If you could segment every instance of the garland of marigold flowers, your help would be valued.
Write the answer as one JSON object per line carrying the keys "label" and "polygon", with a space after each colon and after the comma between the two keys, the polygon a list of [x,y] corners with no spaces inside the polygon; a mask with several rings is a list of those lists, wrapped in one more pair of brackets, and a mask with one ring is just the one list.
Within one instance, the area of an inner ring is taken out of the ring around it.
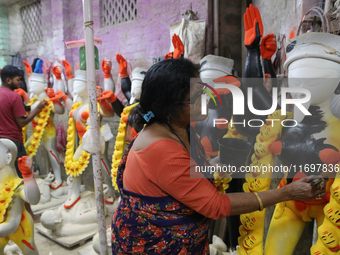
{"label": "garland of marigold flowers", "polygon": [[27,136],[25,135],[27,135],[28,125],[27,125],[22,128],[23,143],[25,144],[27,140],[26,139]]}
{"label": "garland of marigold flowers", "polygon": [[[33,129],[33,131],[30,137],[25,144],[25,146],[26,152],[28,156],[33,157],[36,153],[41,141],[42,136],[44,132],[46,125],[50,116],[51,110],[52,102],[48,102],[46,106],[36,115],[35,119],[37,123],[37,124]],[[38,98],[32,98],[29,105],[31,105],[38,100],[36,99]]]}
{"label": "garland of marigold flowers", "polygon": [[[27,140],[26,139],[27,135],[28,125],[27,125],[23,127],[22,130],[23,140],[23,144],[25,144]],[[31,98],[29,104],[28,102],[27,106],[31,106],[33,104],[38,100],[37,97],[33,97],[35,98]],[[27,115],[30,112],[26,112]]]}
{"label": "garland of marigold flowers", "polygon": [[[82,102],[77,102],[72,105],[72,109],[69,114],[70,118],[68,122],[69,126],[67,132],[67,142],[65,156],[65,169],[67,174],[73,177],[76,177],[80,175],[85,170],[88,165],[90,156],[90,153],[87,152],[83,150],[81,151],[81,155],[78,159],[74,159],[75,140],[76,136],[76,123],[73,117],[71,117],[72,113],[78,108],[81,106]],[[81,141],[80,139],[79,146],[81,146]],[[89,128],[88,126],[87,129]]]}
{"label": "garland of marigold flowers", "polygon": [[112,156],[112,160],[111,173],[113,187],[118,191],[117,180],[117,173],[119,164],[122,157],[124,153],[124,149],[126,130],[126,124],[127,118],[134,107],[140,103],[135,103],[135,104],[128,106],[124,108],[122,113],[121,114],[120,123],[118,128],[118,132],[116,138],[115,146],[114,148],[114,152]]}
{"label": "garland of marigold flowers", "polygon": [[6,213],[7,209],[10,205],[13,199],[14,194],[17,188],[22,184],[23,184],[23,179],[19,178],[11,177],[9,179],[3,180],[0,186],[0,224],[4,222],[6,219]]}

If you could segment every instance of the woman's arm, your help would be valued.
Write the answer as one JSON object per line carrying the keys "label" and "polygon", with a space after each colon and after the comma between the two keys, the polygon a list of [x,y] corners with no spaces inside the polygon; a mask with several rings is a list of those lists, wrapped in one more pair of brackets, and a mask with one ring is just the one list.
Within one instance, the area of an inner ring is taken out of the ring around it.
{"label": "woman's arm", "polygon": [[[288,185],[278,189],[275,189],[262,192],[259,192],[258,195],[263,204],[263,208],[265,208],[276,204],[280,202],[291,200],[310,200],[314,199],[319,196],[321,197],[325,196],[325,188],[319,189],[317,188],[321,186],[311,186],[310,182],[318,178],[322,178],[322,176],[310,176],[291,183]],[[229,193],[228,196],[230,200],[231,206],[231,215],[237,215],[250,212],[255,211],[260,209],[260,202],[254,193]],[[327,186],[323,182],[324,187]]]}
{"label": "woman's arm", "polygon": [[[176,153],[172,152],[176,158],[169,161],[158,174],[159,186],[162,190],[190,208],[207,217],[215,219],[222,218],[231,215],[237,215],[255,211],[260,209],[260,203],[254,193],[239,193],[219,194],[216,188],[206,179],[202,176],[202,178],[194,178],[193,174],[197,177],[196,165],[191,160],[191,166],[189,166],[189,155],[181,155],[181,150]],[[320,176],[310,176],[299,180],[279,189],[275,189],[258,193],[259,197],[263,204],[264,208],[283,201],[292,200],[310,200],[314,199],[318,196],[325,196],[325,188],[317,189],[318,186],[311,186],[310,182],[317,178],[323,178]]]}

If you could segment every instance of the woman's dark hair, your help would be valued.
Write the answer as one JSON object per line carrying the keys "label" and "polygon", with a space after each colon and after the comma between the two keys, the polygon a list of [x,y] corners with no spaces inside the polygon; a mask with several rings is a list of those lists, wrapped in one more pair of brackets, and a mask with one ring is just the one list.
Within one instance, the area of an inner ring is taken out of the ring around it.
{"label": "woman's dark hair", "polygon": [[[155,122],[166,123],[169,118],[178,118],[182,110],[184,104],[182,103],[190,92],[190,79],[193,78],[198,77],[199,73],[199,67],[187,59],[168,59],[157,63],[150,67],[146,74],[142,84],[142,90],[139,104],[132,111],[130,115],[130,119],[137,127],[141,128],[146,123],[150,124]],[[151,110],[155,117],[151,118],[148,123],[141,115],[147,114]]]}
{"label": "woman's dark hair", "polygon": [[12,65],[6,65],[1,71],[1,79],[5,84],[6,79],[9,78],[11,79],[17,76],[21,76],[20,69]]}

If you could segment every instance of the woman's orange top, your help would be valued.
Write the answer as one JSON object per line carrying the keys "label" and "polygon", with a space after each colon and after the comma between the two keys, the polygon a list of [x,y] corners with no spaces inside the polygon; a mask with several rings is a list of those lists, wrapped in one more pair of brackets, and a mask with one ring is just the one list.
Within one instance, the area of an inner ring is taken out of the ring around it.
{"label": "woman's orange top", "polygon": [[231,211],[231,207],[229,197],[225,194],[219,194],[215,186],[207,179],[202,174],[202,178],[190,178],[190,170],[195,171],[196,162],[190,156],[187,150],[179,143],[170,139],[161,139],[151,144],[147,147],[139,151],[130,150],[123,177],[124,188],[129,191],[146,196],[155,197],[170,196],[199,213],[209,218],[216,219],[229,216]]}

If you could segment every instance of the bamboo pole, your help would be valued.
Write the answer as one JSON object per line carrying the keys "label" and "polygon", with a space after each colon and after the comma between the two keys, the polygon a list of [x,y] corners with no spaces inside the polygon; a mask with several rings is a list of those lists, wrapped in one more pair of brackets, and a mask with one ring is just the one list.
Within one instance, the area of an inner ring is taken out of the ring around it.
{"label": "bamboo pole", "polygon": [[94,45],[93,17],[92,4],[92,0],[83,0],[83,9],[84,29],[85,39],[86,61],[87,82],[89,102],[89,122],[93,137],[93,141],[95,141],[92,148],[95,153],[91,153],[92,157],[94,182],[95,192],[95,196],[97,211],[98,228],[101,251],[100,252],[101,255],[107,255],[108,251],[107,250],[106,227],[105,220],[103,190],[103,181],[100,162],[100,142],[99,125],[97,105],[96,87],[95,78],[95,68]]}

